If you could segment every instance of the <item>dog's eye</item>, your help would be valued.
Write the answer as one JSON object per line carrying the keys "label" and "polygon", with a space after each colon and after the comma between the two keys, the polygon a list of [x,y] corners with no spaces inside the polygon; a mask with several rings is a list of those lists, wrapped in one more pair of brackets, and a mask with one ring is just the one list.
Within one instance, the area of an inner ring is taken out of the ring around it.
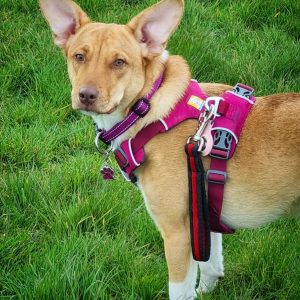
{"label": "dog's eye", "polygon": [[113,66],[115,68],[119,68],[125,65],[126,64],[125,60],[121,59],[118,59],[114,61]]}
{"label": "dog's eye", "polygon": [[85,61],[85,57],[84,54],[75,54],[75,56],[74,56],[77,62],[84,62]]}

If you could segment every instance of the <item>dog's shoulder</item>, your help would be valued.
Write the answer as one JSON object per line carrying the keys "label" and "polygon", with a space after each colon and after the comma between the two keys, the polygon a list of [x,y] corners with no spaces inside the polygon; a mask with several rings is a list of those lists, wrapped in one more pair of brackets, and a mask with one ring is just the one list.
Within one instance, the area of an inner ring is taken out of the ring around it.
{"label": "dog's shoulder", "polygon": [[224,93],[224,92],[228,90],[232,90],[233,88],[234,87],[225,84],[213,83],[199,83],[199,84],[204,92],[209,96],[214,96],[218,95],[219,96]]}

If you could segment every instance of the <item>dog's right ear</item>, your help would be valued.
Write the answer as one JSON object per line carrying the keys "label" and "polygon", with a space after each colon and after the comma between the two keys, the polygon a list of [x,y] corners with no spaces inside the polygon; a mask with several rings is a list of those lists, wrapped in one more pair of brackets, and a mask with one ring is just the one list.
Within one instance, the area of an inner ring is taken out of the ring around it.
{"label": "dog's right ear", "polygon": [[86,14],[77,4],[70,0],[39,0],[40,6],[43,13],[46,19],[49,24],[51,29],[54,36],[54,41],[60,48],[64,48],[68,40],[71,35],[76,33],[79,28],[86,24],[90,22],[90,20]]}

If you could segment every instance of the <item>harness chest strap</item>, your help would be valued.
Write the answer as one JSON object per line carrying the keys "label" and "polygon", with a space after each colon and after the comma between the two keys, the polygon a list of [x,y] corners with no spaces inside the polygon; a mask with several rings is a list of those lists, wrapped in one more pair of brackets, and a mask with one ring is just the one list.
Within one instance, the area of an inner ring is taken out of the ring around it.
{"label": "harness chest strap", "polygon": [[182,99],[177,104],[168,116],[149,125],[142,129],[134,138],[124,141],[114,152],[116,160],[118,163],[122,171],[125,178],[129,181],[136,183],[136,178],[134,172],[144,161],[145,157],[144,146],[157,134],[166,132],[187,119],[198,119],[200,111],[203,107],[206,96],[202,91],[196,81],[192,80],[189,85]]}

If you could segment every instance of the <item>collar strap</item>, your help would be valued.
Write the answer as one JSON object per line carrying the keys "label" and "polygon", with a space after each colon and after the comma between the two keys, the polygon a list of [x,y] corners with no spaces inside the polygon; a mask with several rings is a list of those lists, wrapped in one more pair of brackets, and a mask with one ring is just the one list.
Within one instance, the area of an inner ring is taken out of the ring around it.
{"label": "collar strap", "polygon": [[110,129],[106,131],[101,129],[97,128],[97,136],[100,140],[106,144],[110,144],[114,140],[125,132],[136,123],[139,119],[144,117],[148,113],[150,109],[150,103],[149,103],[151,99],[160,87],[162,83],[163,79],[163,75],[161,75],[154,83],[149,93],[145,96],[139,99],[131,108],[127,116],[121,121],[116,124]]}

